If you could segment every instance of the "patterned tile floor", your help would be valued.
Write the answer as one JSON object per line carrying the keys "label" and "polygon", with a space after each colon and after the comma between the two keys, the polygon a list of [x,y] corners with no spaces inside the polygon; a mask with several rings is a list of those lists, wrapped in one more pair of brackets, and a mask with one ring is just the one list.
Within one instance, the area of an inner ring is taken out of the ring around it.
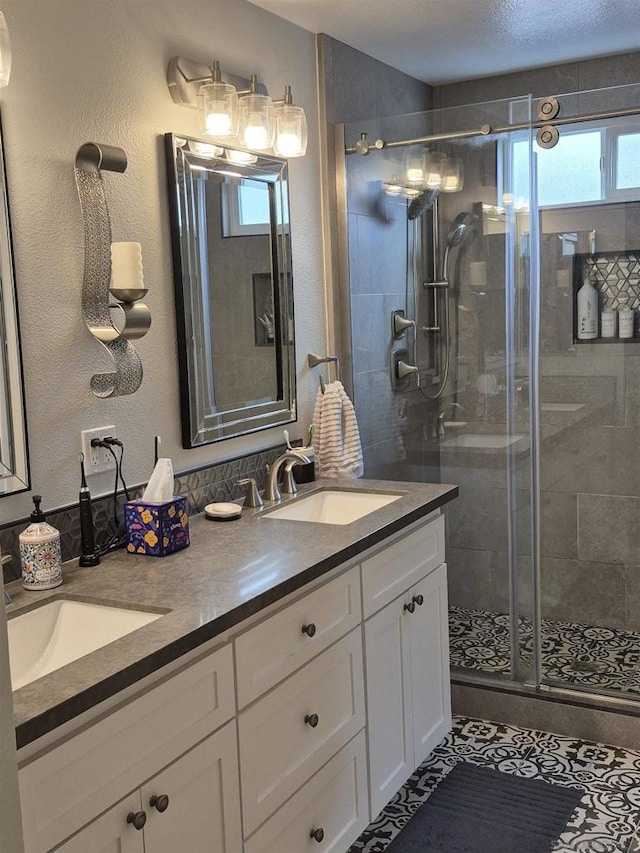
{"label": "patterned tile floor", "polygon": [[454,718],[453,730],[418,769],[383,811],[352,846],[349,853],[381,853],[454,765],[459,761],[488,766],[510,774],[545,780],[554,784],[581,788],[586,792],[553,848],[553,853],[640,853],[640,752],[507,725],[465,718]]}
{"label": "patterned tile floor", "polygon": [[[543,675],[549,680],[572,684],[640,694],[640,634],[622,630],[584,626],[574,623],[543,620],[541,625],[542,641],[541,647]],[[510,636],[509,617],[505,614],[451,607],[449,613],[451,665],[494,673],[508,673],[510,668]],[[520,657],[524,665],[531,665],[533,646],[533,631],[530,619],[520,618]]]}

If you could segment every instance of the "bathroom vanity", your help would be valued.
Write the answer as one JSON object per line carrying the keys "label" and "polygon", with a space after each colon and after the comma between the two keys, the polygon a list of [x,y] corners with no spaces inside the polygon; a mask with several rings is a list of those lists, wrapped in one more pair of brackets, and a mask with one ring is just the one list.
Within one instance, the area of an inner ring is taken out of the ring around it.
{"label": "bathroom vanity", "polygon": [[[161,560],[118,554],[106,559],[98,570],[72,570],[63,591],[68,596],[171,612],[142,628],[14,692],[26,853],[56,850],[72,853],[116,849],[125,852],[301,853],[305,850],[344,852],[450,728],[450,712],[444,519],[441,508],[458,494],[453,486],[361,481],[350,488],[394,494],[397,500],[349,524],[321,524],[269,517],[269,511],[245,511],[241,520],[224,524],[194,518],[191,549]],[[20,595],[10,611],[25,602]]]}

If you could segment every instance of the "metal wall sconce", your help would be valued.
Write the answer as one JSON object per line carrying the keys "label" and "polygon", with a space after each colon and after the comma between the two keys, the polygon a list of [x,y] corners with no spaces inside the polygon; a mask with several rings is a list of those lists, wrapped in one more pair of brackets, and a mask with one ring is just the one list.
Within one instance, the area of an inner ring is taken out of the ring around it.
{"label": "metal wall sconce", "polygon": [[143,286],[141,252],[139,243],[111,243],[111,226],[101,170],[124,173],[127,166],[126,152],[118,147],[88,142],[81,146],[77,153],[75,163],[75,178],[79,196],[85,232],[85,257],[82,302],[83,319],[90,332],[109,352],[115,364],[115,372],[95,374],[91,380],[91,389],[96,396],[103,398],[132,394],[139,388],[143,375],[142,362],[130,340],[140,338],[149,330],[151,319],[148,307],[140,301],[148,291]]}
{"label": "metal wall sconce", "polygon": [[281,158],[302,157],[306,152],[308,134],[306,117],[303,108],[294,105],[290,86],[286,85],[283,100],[272,101],[265,86],[259,83],[255,74],[249,80],[221,72],[218,60],[209,66],[180,57],[173,57],[169,63],[167,74],[168,87],[175,103],[197,108],[201,111],[203,133],[224,144],[261,152],[271,151]]}

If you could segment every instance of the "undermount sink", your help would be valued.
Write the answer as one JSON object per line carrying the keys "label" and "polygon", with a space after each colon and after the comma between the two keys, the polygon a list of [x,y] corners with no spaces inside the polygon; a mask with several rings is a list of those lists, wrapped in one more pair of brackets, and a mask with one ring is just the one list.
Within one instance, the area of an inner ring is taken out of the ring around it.
{"label": "undermount sink", "polygon": [[575,412],[585,407],[586,403],[541,403],[540,407],[541,411],[556,412]]}
{"label": "undermount sink", "polygon": [[483,449],[503,449],[525,437],[524,435],[511,435],[513,436],[490,434],[474,434],[470,433],[453,437],[440,442],[440,447]]}
{"label": "undermount sink", "polygon": [[7,624],[12,687],[15,690],[159,618],[161,614],[70,600],[55,600],[25,613],[9,619]]}
{"label": "undermount sink", "polygon": [[283,506],[265,514],[264,518],[291,520],[340,525],[349,524],[399,499],[402,494],[368,492],[341,490],[322,490],[298,498]]}

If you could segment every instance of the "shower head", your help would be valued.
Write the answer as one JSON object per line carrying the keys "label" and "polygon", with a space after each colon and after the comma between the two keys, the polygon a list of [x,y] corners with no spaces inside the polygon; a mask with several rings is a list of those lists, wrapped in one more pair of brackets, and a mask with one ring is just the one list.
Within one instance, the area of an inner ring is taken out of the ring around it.
{"label": "shower head", "polygon": [[425,190],[418,196],[412,200],[408,207],[408,219],[413,220],[421,216],[431,208],[438,197],[439,193],[439,190]]}
{"label": "shower head", "polygon": [[461,212],[456,217],[452,227],[447,234],[445,251],[443,261],[443,269],[442,280],[448,281],[449,254],[451,249],[459,246],[468,238],[477,219],[476,215],[465,212]]}
{"label": "shower head", "polygon": [[458,214],[451,229],[447,235],[447,246],[452,248],[460,245],[469,235],[472,227],[476,220],[475,215],[465,212]]}

